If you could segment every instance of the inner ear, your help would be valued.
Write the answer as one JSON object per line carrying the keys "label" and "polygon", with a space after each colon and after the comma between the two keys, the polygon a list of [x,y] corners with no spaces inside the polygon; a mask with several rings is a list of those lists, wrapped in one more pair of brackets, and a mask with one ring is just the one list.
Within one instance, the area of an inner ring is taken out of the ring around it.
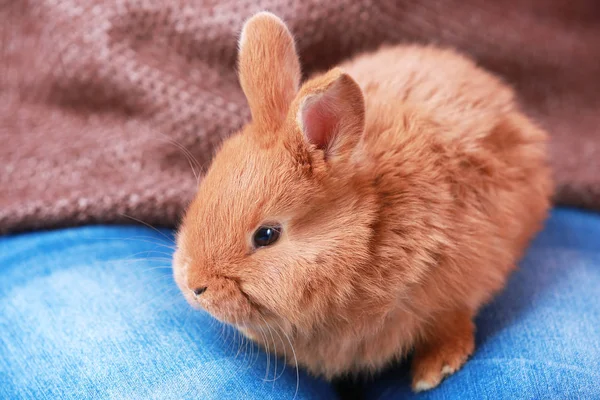
{"label": "inner ear", "polygon": [[325,151],[327,156],[334,156],[354,147],[361,135],[364,128],[364,102],[361,90],[351,77],[338,70],[333,70],[324,76],[306,84],[299,95],[301,100],[298,108],[297,121],[306,141],[317,148]]}
{"label": "inner ear", "polygon": [[332,143],[339,126],[341,115],[336,109],[335,96],[329,93],[324,93],[307,97],[301,109],[301,114],[300,118],[302,131],[309,142],[313,144],[318,148],[324,150]]}

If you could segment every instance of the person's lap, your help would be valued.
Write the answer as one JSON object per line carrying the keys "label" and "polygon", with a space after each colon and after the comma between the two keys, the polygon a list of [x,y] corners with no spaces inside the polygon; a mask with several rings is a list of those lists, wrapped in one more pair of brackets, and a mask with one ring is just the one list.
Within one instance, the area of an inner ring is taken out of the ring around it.
{"label": "person's lap", "polygon": [[[291,367],[283,368],[283,360],[276,360],[244,341],[230,328],[224,327],[205,314],[190,308],[178,292],[170,274],[171,234],[165,230],[160,234],[147,228],[96,226],[26,234],[0,238],[0,398],[248,398],[331,398],[335,396],[332,386]],[[388,399],[420,397],[431,399],[462,398],[592,398],[600,395],[600,215],[558,209],[533,245],[506,289],[478,318],[477,351],[465,367],[433,391],[418,395],[410,394],[406,365],[391,369],[362,386],[367,398]],[[272,344],[287,339],[272,335]]]}
{"label": "person's lap", "polygon": [[[584,399],[600,398],[600,215],[569,210],[556,210],[532,245],[503,292],[482,311],[476,322],[477,329],[475,354],[457,374],[447,379],[438,389],[414,397],[425,399]],[[387,372],[368,388],[369,397],[380,399],[412,398],[407,377],[399,381],[400,370],[392,370]]]}

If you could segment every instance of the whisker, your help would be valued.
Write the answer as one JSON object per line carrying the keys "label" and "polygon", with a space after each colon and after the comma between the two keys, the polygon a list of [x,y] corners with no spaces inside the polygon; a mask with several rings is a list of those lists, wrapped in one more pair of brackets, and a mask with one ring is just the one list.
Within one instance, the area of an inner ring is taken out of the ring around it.
{"label": "whisker", "polygon": [[[240,353],[243,341],[243,339],[244,335],[240,334],[236,335],[237,331],[237,328],[235,332],[234,330],[234,338],[238,339],[236,341],[237,345],[238,343],[238,348],[235,356],[234,359],[238,359],[237,358]],[[235,318],[235,325],[237,326],[238,323],[237,318],[236,316]]]}
{"label": "whisker", "polygon": [[[248,365],[246,368],[247,371],[251,366],[250,362],[251,362],[253,355],[253,345],[252,341],[245,337],[244,342],[244,364],[246,363],[246,359],[248,361]],[[250,351],[248,351],[248,347],[250,347]]]}
{"label": "whisker", "polygon": [[141,220],[123,213],[117,213],[120,215],[126,218],[128,218],[144,225],[158,233],[170,242],[174,243],[173,239],[169,237],[165,234],[153,226]]}
{"label": "whisker", "polygon": [[273,341],[274,355],[274,366],[275,364],[273,379],[265,379],[265,381],[273,382],[273,386],[276,379],[275,378],[277,375],[277,362],[278,357],[276,347],[276,343],[274,339],[274,337],[272,333],[272,329],[269,325],[263,318],[263,320],[271,337],[272,343]]}
{"label": "whisker", "polygon": [[189,165],[192,170],[193,174],[196,179],[197,182],[199,180],[198,175],[195,170],[193,160],[195,160],[189,151],[189,150],[185,149],[185,147],[174,140],[172,139],[168,139],[170,140],[165,140],[170,144],[175,146],[180,150],[181,150]]}
{"label": "whisker", "polygon": [[218,340],[223,342],[225,343],[225,325],[222,323],[220,323],[220,332]]}
{"label": "whisker", "polygon": [[265,376],[262,381],[267,381],[267,378],[269,374],[270,364],[270,358],[271,356],[269,343],[266,335],[262,327],[259,326],[260,331],[262,336],[264,340],[264,343],[266,347],[267,362]]}
{"label": "whisker", "polygon": [[293,345],[290,339],[288,334],[283,330],[280,324],[276,321],[275,322],[279,327],[279,328],[286,338],[288,342],[290,345],[294,358],[296,373],[296,377],[297,381],[296,386],[296,390],[294,396],[292,400],[294,400],[297,396],[299,389],[299,372],[297,358],[295,350]]}
{"label": "whisker", "polygon": [[165,261],[170,263],[172,260],[172,258],[165,255],[161,255],[160,257],[137,257],[138,255],[156,253],[154,252],[150,251],[146,251],[138,253],[137,253],[126,258],[114,261],[120,262],[127,263],[147,261],[151,262],[154,261]]}
{"label": "whisker", "polygon": [[173,144],[181,150],[186,158],[188,162],[196,180],[196,182],[199,182],[199,175],[196,171],[194,167],[194,162],[196,163],[196,167],[199,167],[198,163],[194,156],[193,156],[189,150],[188,150],[182,145],[178,143],[173,140],[173,141],[170,142]]}
{"label": "whisker", "polygon": [[[155,270],[172,270],[172,266],[156,266],[158,267],[153,267],[146,269],[143,270],[143,272],[147,272]],[[170,274],[167,276],[172,277],[172,275]]]}
{"label": "whisker", "polygon": [[248,338],[246,338],[250,345],[250,354],[251,366],[254,366],[258,360],[261,354],[261,348],[259,344],[252,340]]}
{"label": "whisker", "polygon": [[[143,242],[153,244],[153,245],[165,248],[172,251],[170,252],[172,252],[176,250],[176,246],[163,243],[160,243],[156,241],[149,240],[149,238],[119,238],[119,240],[130,241]],[[158,239],[161,240],[163,239]]]}
{"label": "whisker", "polygon": [[167,244],[164,243],[164,239],[150,236],[134,236],[132,237],[100,237],[99,239],[103,240],[114,241],[132,241],[149,243],[157,246],[169,248],[167,249],[171,250],[176,250],[176,246]]}
{"label": "whisker", "polygon": [[125,256],[127,257],[121,258],[117,258],[110,261],[119,262],[125,262],[129,261],[142,260],[146,259],[146,257],[139,257],[137,256],[143,255],[147,255],[155,253],[155,254],[162,255],[164,260],[168,260],[171,261],[172,259],[171,254],[165,253],[155,250],[151,250],[149,249],[132,254]]}
{"label": "whisker", "polygon": [[[227,351],[229,354],[230,349],[234,349],[235,345],[239,343],[239,333],[237,329],[233,328],[227,328],[233,330],[232,337],[232,339],[227,347]],[[238,346],[238,350],[234,358],[236,360],[239,353],[239,344]],[[237,326],[237,317],[233,316],[235,321],[234,326]]]}
{"label": "whisker", "polygon": [[285,344],[283,341],[283,339],[279,333],[278,330],[274,329],[273,329],[278,336],[283,347],[284,353],[284,364],[281,373],[274,379],[276,380],[280,378],[283,374],[284,373],[287,366],[287,352]]}
{"label": "whisker", "polygon": [[194,164],[200,173],[203,169],[201,163],[197,160],[190,150],[185,147],[184,145],[172,138],[164,134],[159,132],[160,135],[163,136],[163,139],[156,139],[159,140],[165,141],[170,144],[175,146],[182,151],[188,162],[196,179],[197,183],[199,182],[199,175],[194,168]]}
{"label": "whisker", "polygon": [[[158,259],[148,259],[126,260],[120,260],[106,263],[106,265],[113,267],[122,267],[120,266],[126,267],[134,265],[137,263],[148,261],[158,261],[169,262],[165,265],[151,266],[137,270],[137,268],[134,270],[141,272],[147,272],[155,270],[166,270],[171,271],[173,268],[171,264],[170,265],[170,260],[157,258]],[[172,273],[163,275],[163,277],[168,277],[172,279]]]}
{"label": "whisker", "polygon": [[198,169],[202,169],[202,164],[197,160],[191,151],[180,142],[163,134],[164,138],[165,136],[169,142],[176,146],[184,152],[194,164]]}
{"label": "whisker", "polygon": [[[272,328],[266,321],[262,315],[261,316],[261,317],[263,321],[269,330],[270,332],[275,331],[282,345],[284,353],[284,362],[282,370],[280,374],[276,376],[274,375],[274,377],[273,382],[274,382],[282,376],[285,371],[287,364],[287,350],[282,338],[277,329]],[[274,347],[275,345],[276,347],[274,337],[273,339]],[[277,373],[277,368],[276,366],[275,374]],[[271,335],[272,337],[272,332]]]}

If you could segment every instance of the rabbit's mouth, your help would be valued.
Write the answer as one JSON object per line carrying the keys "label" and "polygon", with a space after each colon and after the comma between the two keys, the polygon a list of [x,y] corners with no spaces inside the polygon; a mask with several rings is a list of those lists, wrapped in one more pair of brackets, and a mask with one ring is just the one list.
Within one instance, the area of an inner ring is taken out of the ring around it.
{"label": "rabbit's mouth", "polygon": [[207,285],[202,287],[203,291],[199,294],[193,289],[188,292],[193,303],[197,304],[216,318],[223,322],[236,326],[245,324],[251,322],[254,318],[256,311],[247,297],[239,289],[237,283],[230,279],[221,277],[213,277],[207,280]]}
{"label": "rabbit's mouth", "polygon": [[202,276],[202,280],[191,273],[193,268],[190,262],[181,256],[179,250],[174,254],[173,268],[174,278],[183,295],[190,305],[197,309],[204,309],[217,319],[223,322],[239,327],[260,322],[260,307],[253,302],[248,295],[241,290],[235,279],[217,275]]}

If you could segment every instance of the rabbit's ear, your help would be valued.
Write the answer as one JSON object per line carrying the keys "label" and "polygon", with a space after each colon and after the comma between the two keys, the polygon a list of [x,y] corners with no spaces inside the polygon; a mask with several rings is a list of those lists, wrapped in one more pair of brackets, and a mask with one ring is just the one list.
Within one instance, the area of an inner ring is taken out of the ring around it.
{"label": "rabbit's ear", "polygon": [[365,106],[362,91],[356,82],[348,75],[336,68],[323,76],[306,83],[301,90],[298,97],[299,104],[296,117],[296,121],[304,135],[306,141],[325,152],[326,157],[331,158],[345,154],[352,150],[360,138],[364,129],[365,119]]}
{"label": "rabbit's ear", "polygon": [[282,20],[270,12],[261,12],[251,17],[244,25],[239,41],[239,79],[251,110],[253,122],[262,129],[276,129],[284,121],[290,105],[297,92],[301,77],[300,65],[292,35]]}

